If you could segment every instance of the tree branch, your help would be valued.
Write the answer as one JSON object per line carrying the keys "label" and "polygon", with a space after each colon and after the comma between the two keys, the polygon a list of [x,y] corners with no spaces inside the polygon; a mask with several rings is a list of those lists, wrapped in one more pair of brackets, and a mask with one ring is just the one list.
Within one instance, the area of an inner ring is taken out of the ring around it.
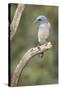
{"label": "tree branch", "polygon": [[[28,61],[30,61],[31,59],[34,55],[37,55],[38,53],[44,52],[53,46],[52,45],[51,42],[48,42],[47,45],[46,44],[39,46],[39,48],[38,47],[35,47],[28,50],[22,58],[20,61],[19,64],[18,63],[13,75],[11,82],[11,86],[17,86],[20,74],[20,76],[25,66],[27,65]],[[40,48],[40,49],[39,49]]]}
{"label": "tree branch", "polygon": [[11,41],[16,32],[20,21],[21,19],[22,13],[24,9],[25,5],[20,4],[19,3],[15,12],[14,17],[10,26],[10,37]]}

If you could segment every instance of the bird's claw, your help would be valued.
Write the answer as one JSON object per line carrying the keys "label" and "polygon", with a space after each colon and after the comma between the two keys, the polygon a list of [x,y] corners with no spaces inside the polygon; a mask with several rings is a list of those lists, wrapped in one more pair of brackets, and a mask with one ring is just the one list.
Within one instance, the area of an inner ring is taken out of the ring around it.
{"label": "bird's claw", "polygon": [[36,47],[40,50],[41,49],[40,46]]}

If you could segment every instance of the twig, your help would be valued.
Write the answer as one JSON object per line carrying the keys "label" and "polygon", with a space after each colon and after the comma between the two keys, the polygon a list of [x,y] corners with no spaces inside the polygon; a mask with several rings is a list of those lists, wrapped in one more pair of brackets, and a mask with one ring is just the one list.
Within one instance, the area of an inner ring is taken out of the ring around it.
{"label": "twig", "polygon": [[38,47],[35,47],[28,50],[22,58],[19,63],[18,65],[17,63],[17,66],[14,72],[11,82],[11,86],[17,86],[19,78],[19,77],[21,74],[25,66],[27,65],[28,61],[30,61],[33,56],[38,54],[39,53],[44,52],[50,48],[52,47],[52,46],[51,42],[48,42],[47,45],[45,44],[41,46],[39,46],[40,48],[39,50]]}
{"label": "twig", "polygon": [[10,37],[11,41],[16,32],[20,21],[21,19],[22,13],[24,9],[25,5],[20,4],[19,3],[15,12],[14,17],[10,26]]}

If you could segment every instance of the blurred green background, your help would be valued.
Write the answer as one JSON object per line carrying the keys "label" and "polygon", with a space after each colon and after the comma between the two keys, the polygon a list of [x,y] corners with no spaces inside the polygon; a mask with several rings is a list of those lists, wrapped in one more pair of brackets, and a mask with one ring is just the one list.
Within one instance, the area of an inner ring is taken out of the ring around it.
{"label": "blurred green background", "polygon": [[[15,69],[17,64],[18,64],[20,60],[23,56],[28,50],[29,49],[32,47],[36,46],[37,41],[38,25],[39,27],[38,23],[36,23],[34,24],[33,22],[37,16],[42,15],[48,16],[47,17],[50,22],[52,26],[52,29],[50,33],[49,40],[47,40],[52,42],[52,44],[54,43],[53,47],[46,52],[45,53],[43,58],[41,60],[37,55],[33,57],[26,67],[25,67],[23,71],[20,79],[18,85],[22,86],[29,85],[37,85],[50,84],[54,84],[58,83],[58,7],[56,6],[51,6],[35,5],[25,5],[25,9],[24,10],[21,18],[21,22],[19,24],[18,29],[11,42],[11,77]],[[11,4],[11,9],[10,13],[11,21],[12,21],[15,11],[17,7],[17,4]]]}

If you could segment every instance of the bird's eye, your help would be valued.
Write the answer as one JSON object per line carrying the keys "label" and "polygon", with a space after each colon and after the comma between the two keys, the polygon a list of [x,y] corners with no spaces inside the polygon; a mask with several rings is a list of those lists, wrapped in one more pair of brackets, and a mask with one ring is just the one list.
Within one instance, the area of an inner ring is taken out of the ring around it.
{"label": "bird's eye", "polygon": [[38,19],[38,21],[41,21],[41,19]]}

